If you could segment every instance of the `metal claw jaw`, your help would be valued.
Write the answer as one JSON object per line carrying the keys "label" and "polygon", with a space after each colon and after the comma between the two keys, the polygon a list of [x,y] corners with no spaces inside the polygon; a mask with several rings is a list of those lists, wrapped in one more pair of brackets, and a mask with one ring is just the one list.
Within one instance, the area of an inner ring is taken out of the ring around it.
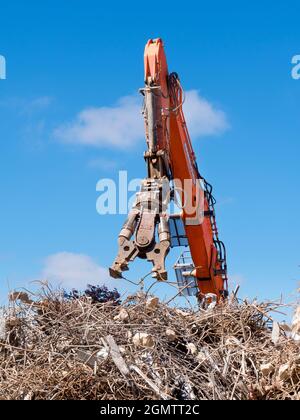
{"label": "metal claw jaw", "polygon": [[134,241],[131,241],[123,237],[119,237],[119,252],[117,257],[111,268],[109,269],[109,273],[112,278],[119,279],[123,278],[122,272],[129,270],[128,266],[129,262],[134,260],[138,254],[138,250],[135,245]]}
{"label": "metal claw jaw", "polygon": [[152,268],[153,276],[159,281],[167,281],[168,279],[168,274],[165,268],[165,261],[170,249],[170,242],[166,241],[164,241],[157,244],[156,244],[154,248],[151,252],[147,253],[147,260],[153,263],[153,270]]}
{"label": "metal claw jaw", "polygon": [[[123,277],[122,273],[129,270],[128,265],[138,257],[145,259],[153,263],[153,276],[159,281],[166,281],[168,277],[165,265],[165,261],[171,246],[170,232],[167,214],[159,215],[154,212],[142,211],[142,212],[134,210],[129,217],[122,229],[119,238],[119,251],[116,259],[109,271],[112,278],[119,279]],[[155,240],[157,225],[159,241],[157,244]],[[131,240],[134,233],[135,239]]]}

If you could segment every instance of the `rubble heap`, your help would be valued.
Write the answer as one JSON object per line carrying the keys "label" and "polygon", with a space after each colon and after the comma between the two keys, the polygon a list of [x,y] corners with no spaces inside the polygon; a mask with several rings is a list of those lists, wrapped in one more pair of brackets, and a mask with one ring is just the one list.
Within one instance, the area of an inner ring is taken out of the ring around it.
{"label": "rubble heap", "polygon": [[12,293],[10,306],[0,317],[0,399],[85,399],[89,400],[112,399],[128,400],[135,399],[194,400],[229,399],[242,400],[295,400],[300,399],[300,345],[292,336],[289,327],[272,321],[270,313],[278,308],[275,303],[242,302],[232,299],[216,308],[198,311],[174,308],[160,302],[157,298],[141,294],[129,298],[120,305],[115,302],[97,303],[86,297],[67,299],[59,292],[47,292],[33,302],[26,293]]}

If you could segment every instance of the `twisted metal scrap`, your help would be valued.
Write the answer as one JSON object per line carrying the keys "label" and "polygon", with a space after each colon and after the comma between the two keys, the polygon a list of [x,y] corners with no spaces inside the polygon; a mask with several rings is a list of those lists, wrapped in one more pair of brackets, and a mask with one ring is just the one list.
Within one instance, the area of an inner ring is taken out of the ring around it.
{"label": "twisted metal scrap", "polygon": [[[295,400],[300,399],[300,363],[299,346],[282,331],[275,345],[272,339],[272,334],[270,313],[280,306],[275,303],[238,303],[232,300],[210,311],[181,310],[153,300],[149,296],[140,294],[117,306],[112,303],[93,304],[86,297],[69,301],[62,298],[61,293],[48,290],[36,300],[15,300],[6,311],[6,335],[0,342],[0,399],[34,399],[113,400],[150,399],[251,400]],[[142,333],[145,341],[136,340]]]}

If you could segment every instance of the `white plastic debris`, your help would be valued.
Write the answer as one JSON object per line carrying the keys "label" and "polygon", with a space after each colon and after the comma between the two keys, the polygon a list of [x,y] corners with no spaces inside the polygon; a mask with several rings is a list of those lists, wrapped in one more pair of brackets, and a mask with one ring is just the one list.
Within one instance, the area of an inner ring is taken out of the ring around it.
{"label": "white plastic debris", "polygon": [[114,320],[119,321],[125,322],[126,321],[129,319],[129,313],[123,308],[122,308],[119,313],[119,314],[114,317]]}
{"label": "white plastic debris", "polygon": [[273,367],[272,363],[265,363],[260,366],[260,371],[264,377],[267,377],[274,372],[274,365]]}
{"label": "white plastic debris", "polygon": [[292,322],[292,337],[295,341],[300,342],[300,306],[296,309]]}
{"label": "white plastic debris", "polygon": [[240,346],[241,344],[239,340],[236,337],[230,336],[225,340],[225,346],[230,346],[228,347],[232,346],[234,347],[236,346]]}
{"label": "white plastic debris", "polygon": [[193,355],[197,353],[197,346],[196,348],[195,344],[191,343],[188,343],[186,346],[188,350],[188,354],[189,353]]}
{"label": "white plastic debris", "polygon": [[167,329],[166,332],[166,336],[169,341],[175,341],[177,338],[177,336],[174,330],[170,329]]}
{"label": "white plastic debris", "polygon": [[196,358],[199,363],[202,363],[206,361],[207,359],[207,358],[204,352],[202,352],[202,351],[198,353],[196,357]]}
{"label": "white plastic debris", "polygon": [[291,333],[293,334],[291,335],[293,340],[298,343],[299,341],[300,343],[300,334]]}
{"label": "white plastic debris", "polygon": [[108,358],[109,354],[109,350],[107,348],[103,347],[98,351],[97,356],[97,358],[100,359],[106,360]]}
{"label": "white plastic debris", "polygon": [[152,348],[156,345],[152,336],[146,333],[136,333],[133,338],[133,344],[136,346],[150,348]]}
{"label": "white plastic debris", "polygon": [[25,401],[29,400],[33,400],[34,394],[31,390],[28,394],[27,393],[23,399]]}

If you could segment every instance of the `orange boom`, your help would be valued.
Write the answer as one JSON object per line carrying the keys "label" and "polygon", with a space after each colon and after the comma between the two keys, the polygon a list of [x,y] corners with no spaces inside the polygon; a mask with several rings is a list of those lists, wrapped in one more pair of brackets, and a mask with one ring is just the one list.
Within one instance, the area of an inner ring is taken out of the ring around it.
{"label": "orange boom", "polygon": [[[189,295],[196,294],[200,302],[218,300],[227,297],[227,277],[226,254],[224,244],[219,240],[215,218],[214,201],[211,185],[200,175],[184,116],[182,107],[184,100],[184,94],[177,73],[169,73],[162,39],[149,40],[145,49],[144,61],[145,67],[145,86],[141,91],[144,97],[144,106],[143,110],[147,144],[148,148],[144,156],[147,163],[148,175],[143,181],[132,210],[119,236],[119,253],[109,273],[115,278],[122,278],[122,272],[128,270],[128,264],[137,257],[145,259],[153,263],[153,276],[162,281],[166,281],[168,276],[165,267],[165,261],[171,247],[189,247],[189,251],[183,253],[176,264],[175,269],[178,283],[183,293]],[[170,201],[177,197],[181,200],[182,214],[168,214]]]}

